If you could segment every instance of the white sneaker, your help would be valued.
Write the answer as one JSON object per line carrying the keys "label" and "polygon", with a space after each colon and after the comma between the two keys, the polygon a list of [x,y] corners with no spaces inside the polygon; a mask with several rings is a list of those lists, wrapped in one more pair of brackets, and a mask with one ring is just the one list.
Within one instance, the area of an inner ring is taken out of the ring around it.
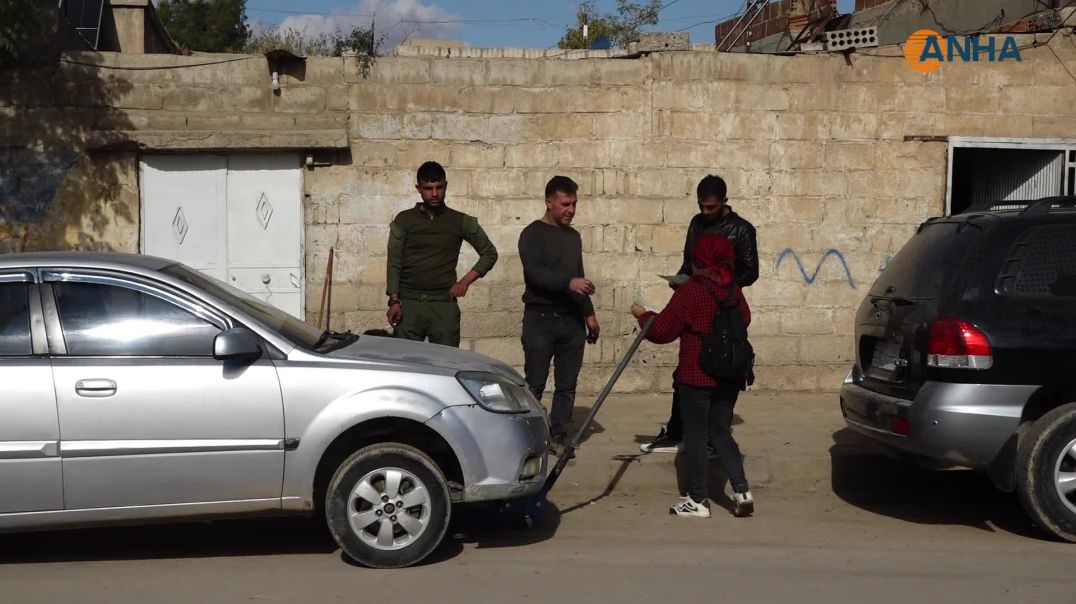
{"label": "white sneaker", "polygon": [[698,503],[694,502],[690,496],[681,497],[678,502],[669,508],[669,514],[684,517],[690,517],[707,518],[711,517],[711,513],[708,500]]}
{"label": "white sneaker", "polygon": [[733,493],[734,513],[735,517],[744,517],[752,515],[754,511],[754,503],[752,495],[750,491],[743,493]]}

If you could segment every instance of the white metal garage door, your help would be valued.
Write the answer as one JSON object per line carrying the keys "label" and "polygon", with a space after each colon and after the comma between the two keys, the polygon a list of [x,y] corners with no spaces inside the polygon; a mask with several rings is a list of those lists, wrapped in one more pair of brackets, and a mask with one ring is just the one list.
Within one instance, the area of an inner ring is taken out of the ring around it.
{"label": "white metal garage door", "polygon": [[303,300],[301,182],[299,157],[292,154],[252,154],[240,155],[144,156],[141,161],[142,225],[142,253],[177,260],[260,298],[298,318],[303,318]]}

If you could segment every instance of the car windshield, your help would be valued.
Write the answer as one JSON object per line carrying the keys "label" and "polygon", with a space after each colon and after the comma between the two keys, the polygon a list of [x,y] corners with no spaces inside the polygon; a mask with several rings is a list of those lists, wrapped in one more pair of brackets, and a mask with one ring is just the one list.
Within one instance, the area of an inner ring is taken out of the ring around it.
{"label": "car windshield", "polygon": [[322,331],[251,295],[223,282],[181,264],[175,264],[162,269],[162,272],[208,293],[236,307],[256,320],[275,331],[297,346],[307,350],[313,350],[325,342]]}

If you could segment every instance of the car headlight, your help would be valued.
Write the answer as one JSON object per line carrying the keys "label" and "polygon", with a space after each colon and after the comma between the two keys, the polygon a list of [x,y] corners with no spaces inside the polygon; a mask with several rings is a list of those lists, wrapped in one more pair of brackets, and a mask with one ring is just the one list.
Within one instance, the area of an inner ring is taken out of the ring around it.
{"label": "car headlight", "polygon": [[492,373],[474,372],[463,372],[456,375],[458,380],[479,405],[490,411],[498,413],[525,413],[531,410],[533,397],[527,389],[507,381],[502,377]]}

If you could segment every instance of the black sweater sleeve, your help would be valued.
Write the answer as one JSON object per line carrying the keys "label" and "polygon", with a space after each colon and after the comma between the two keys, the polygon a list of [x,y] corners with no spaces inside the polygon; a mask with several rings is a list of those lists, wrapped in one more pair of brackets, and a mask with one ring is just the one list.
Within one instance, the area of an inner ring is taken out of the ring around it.
{"label": "black sweater sleeve", "polygon": [[544,242],[533,229],[524,229],[520,236],[518,247],[524,273],[524,281],[529,286],[550,292],[567,292],[571,279],[576,276],[566,273],[561,273],[543,265],[541,261]]}

